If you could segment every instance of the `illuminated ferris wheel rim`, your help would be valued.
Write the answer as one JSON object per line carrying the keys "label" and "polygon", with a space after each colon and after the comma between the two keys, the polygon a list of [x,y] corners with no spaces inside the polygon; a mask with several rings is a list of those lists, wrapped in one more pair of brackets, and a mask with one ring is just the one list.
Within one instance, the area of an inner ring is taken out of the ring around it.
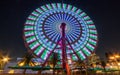
{"label": "illuminated ferris wheel rim", "polygon": [[[24,33],[25,40],[31,50],[35,52],[33,53],[38,56],[44,60],[47,59],[43,57],[47,56],[50,52],[55,46],[57,42],[58,41],[59,41],[61,37],[59,25],[63,22],[65,22],[67,25],[66,34],[66,38],[71,44],[71,45],[75,51],[79,56],[82,60],[86,58],[86,56],[89,56],[94,50],[96,46],[97,42],[97,32],[95,26],[89,16],[88,16],[81,10],[71,5],[58,3],[55,3],[51,4],[47,4],[42,6],[38,8],[34,11],[31,14],[28,18],[25,24]],[[70,49],[69,51],[69,46],[67,46],[67,52],[68,54],[72,54],[73,53]],[[54,52],[61,53],[61,51],[59,50],[57,50]],[[76,58],[74,55],[73,58]],[[58,47],[59,49],[59,44]]]}

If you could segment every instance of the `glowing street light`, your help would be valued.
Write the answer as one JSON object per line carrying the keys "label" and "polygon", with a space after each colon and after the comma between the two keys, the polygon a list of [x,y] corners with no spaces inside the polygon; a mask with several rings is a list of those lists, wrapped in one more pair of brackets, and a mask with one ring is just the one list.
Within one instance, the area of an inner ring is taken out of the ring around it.
{"label": "glowing street light", "polygon": [[3,62],[8,62],[9,58],[8,57],[4,57],[6,58],[3,58]]}
{"label": "glowing street light", "polygon": [[3,62],[6,63],[11,59],[7,56],[4,56],[2,59]]}

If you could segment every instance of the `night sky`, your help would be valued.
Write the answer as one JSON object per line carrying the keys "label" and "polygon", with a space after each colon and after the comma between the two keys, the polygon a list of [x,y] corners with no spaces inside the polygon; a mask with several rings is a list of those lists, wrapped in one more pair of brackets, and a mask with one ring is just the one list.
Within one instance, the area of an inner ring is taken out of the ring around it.
{"label": "night sky", "polygon": [[[24,24],[26,20],[30,13],[40,6],[46,4],[51,3],[62,2],[62,0],[1,0],[0,3],[0,50],[4,51],[9,53],[10,57],[14,58],[18,57],[22,57],[27,51],[27,49],[24,44],[23,36],[23,32]],[[108,51],[119,51],[120,53],[120,4],[119,0],[63,0],[64,3],[71,4],[81,9],[89,16],[90,16],[96,26],[98,33],[98,45],[96,49],[96,53],[102,58],[106,55],[103,54]]]}

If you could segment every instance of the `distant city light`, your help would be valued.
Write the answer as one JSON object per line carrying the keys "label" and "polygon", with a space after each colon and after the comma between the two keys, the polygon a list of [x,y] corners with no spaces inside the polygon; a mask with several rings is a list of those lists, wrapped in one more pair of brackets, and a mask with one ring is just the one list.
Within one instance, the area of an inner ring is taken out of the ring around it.
{"label": "distant city light", "polygon": [[117,64],[120,66],[120,63]]}
{"label": "distant city light", "polygon": [[116,58],[119,58],[120,56],[119,55],[115,55]]}
{"label": "distant city light", "polygon": [[110,57],[110,59],[114,59],[114,57]]}

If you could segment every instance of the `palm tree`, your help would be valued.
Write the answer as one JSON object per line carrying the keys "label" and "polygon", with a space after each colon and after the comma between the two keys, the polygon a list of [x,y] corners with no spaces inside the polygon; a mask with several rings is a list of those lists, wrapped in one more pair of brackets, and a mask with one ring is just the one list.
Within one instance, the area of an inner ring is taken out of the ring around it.
{"label": "palm tree", "polygon": [[[32,60],[33,57],[32,54],[26,53],[21,61],[19,61],[17,65],[20,66],[35,66],[34,62]],[[25,74],[26,70],[27,69],[24,69],[23,74]]]}

